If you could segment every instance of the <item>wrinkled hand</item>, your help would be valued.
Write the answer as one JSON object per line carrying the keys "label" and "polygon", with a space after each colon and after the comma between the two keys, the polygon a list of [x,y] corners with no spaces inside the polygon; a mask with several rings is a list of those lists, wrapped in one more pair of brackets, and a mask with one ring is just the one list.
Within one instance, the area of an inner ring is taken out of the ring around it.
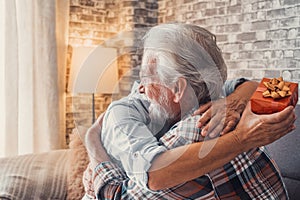
{"label": "wrinkled hand", "polygon": [[257,115],[252,112],[249,102],[242,115],[241,119],[236,128],[232,133],[234,134],[236,139],[241,146],[245,146],[246,150],[256,147],[262,146],[271,143],[285,135],[295,129],[294,121],[295,123],[296,117],[294,111],[294,107],[290,106],[286,108],[282,111],[277,113],[265,115]]}
{"label": "wrinkled hand", "polygon": [[223,135],[233,130],[236,126],[240,119],[240,117],[246,106],[246,102],[244,101],[236,95],[230,95],[224,99],[220,99],[213,102],[210,102],[199,107],[199,109],[194,112],[195,115],[202,114],[196,126],[201,129],[201,136],[209,136],[211,139],[220,135]]}
{"label": "wrinkled hand", "polygon": [[104,115],[104,113],[102,113],[95,122],[88,130],[85,136],[85,140],[84,141],[90,160],[90,165],[93,170],[99,163],[106,161],[110,161],[110,159],[105,150],[101,142],[100,136],[102,127],[102,123]]}

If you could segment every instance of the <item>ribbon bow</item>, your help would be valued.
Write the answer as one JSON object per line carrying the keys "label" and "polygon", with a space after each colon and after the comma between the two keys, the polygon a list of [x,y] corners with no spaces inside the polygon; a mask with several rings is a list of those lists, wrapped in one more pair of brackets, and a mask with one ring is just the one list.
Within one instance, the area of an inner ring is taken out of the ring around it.
{"label": "ribbon bow", "polygon": [[274,78],[267,82],[263,82],[264,86],[268,89],[263,92],[263,97],[271,97],[274,99],[276,99],[286,97],[291,95],[291,92],[289,87],[290,83],[283,81],[283,78],[281,77],[277,78]]}

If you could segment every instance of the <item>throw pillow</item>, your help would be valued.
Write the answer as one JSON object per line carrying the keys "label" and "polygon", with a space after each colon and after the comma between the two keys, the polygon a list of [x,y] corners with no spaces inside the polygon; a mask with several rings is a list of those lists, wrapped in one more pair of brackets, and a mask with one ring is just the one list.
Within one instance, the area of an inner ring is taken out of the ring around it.
{"label": "throw pillow", "polygon": [[83,139],[86,131],[86,129],[80,127],[74,129],[72,134],[70,136],[70,144],[69,144],[71,151],[69,160],[68,164],[67,185],[67,200],[76,200],[81,199],[84,195],[84,188],[82,183],[83,173],[87,167],[89,162],[89,161],[85,146],[83,145],[81,137]]}
{"label": "throw pillow", "polygon": [[66,162],[70,152],[70,150],[66,149],[64,150],[56,150],[45,153],[24,155],[4,158],[0,158],[0,199],[18,199],[22,200],[37,199],[66,199],[67,179],[67,166]]}

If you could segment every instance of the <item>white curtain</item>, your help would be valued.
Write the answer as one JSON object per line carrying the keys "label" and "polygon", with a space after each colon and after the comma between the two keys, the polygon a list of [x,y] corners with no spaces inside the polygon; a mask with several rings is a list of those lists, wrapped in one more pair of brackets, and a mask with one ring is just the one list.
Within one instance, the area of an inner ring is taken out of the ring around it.
{"label": "white curtain", "polygon": [[65,71],[67,39],[67,30],[69,5],[68,0],[0,0],[0,5],[1,9],[0,16],[1,20],[0,25],[0,50],[0,116],[0,156],[7,156],[30,153],[37,153],[65,147],[65,123],[64,104]]}

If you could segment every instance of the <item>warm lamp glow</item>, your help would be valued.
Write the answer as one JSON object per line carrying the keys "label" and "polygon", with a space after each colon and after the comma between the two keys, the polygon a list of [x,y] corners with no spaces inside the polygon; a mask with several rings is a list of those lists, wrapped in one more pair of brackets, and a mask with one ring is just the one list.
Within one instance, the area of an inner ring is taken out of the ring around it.
{"label": "warm lamp glow", "polygon": [[68,87],[68,91],[72,93],[93,93],[110,94],[119,92],[118,81],[117,53],[117,50],[114,48],[107,48],[100,46],[96,47],[73,47],[72,59],[70,77],[70,81]]}

